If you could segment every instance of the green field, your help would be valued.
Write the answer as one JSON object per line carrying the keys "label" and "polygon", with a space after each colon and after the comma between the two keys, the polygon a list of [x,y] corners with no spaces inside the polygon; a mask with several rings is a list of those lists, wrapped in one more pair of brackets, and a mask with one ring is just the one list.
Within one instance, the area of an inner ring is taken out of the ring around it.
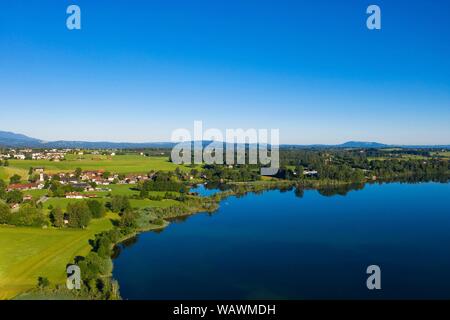
{"label": "green field", "polygon": [[84,230],[56,229],[48,229],[13,227],[0,226],[0,299],[8,299],[12,298],[18,294],[35,287],[39,276],[47,277],[51,283],[64,283],[66,278],[65,267],[75,256],[88,254],[91,248],[88,243],[88,240],[93,238],[96,233],[112,228],[111,218],[116,218],[111,213],[108,217],[92,221],[88,228]]}
{"label": "green field", "polygon": [[438,152],[433,152],[432,154],[433,156],[437,156],[445,158],[450,159],[450,151],[442,151]]}
{"label": "green field", "polygon": [[[48,278],[52,284],[62,284],[66,278],[65,269],[66,265],[79,255],[86,255],[91,249],[88,240],[93,238],[95,234],[112,228],[111,218],[117,218],[117,214],[109,213],[106,218],[93,220],[86,230],[63,229],[47,228],[49,229],[4,226],[0,226],[0,299],[9,299],[30,289],[36,287],[38,277],[42,276]],[[157,171],[165,171],[174,170],[178,167],[185,171],[192,170],[187,166],[179,166],[168,161],[166,157],[147,157],[136,155],[104,156],[92,155],[85,155],[80,157],[76,155],[68,155],[67,160],[59,162],[53,162],[46,160],[9,160],[10,167],[0,167],[0,179],[8,181],[12,175],[17,174],[21,176],[23,180],[28,178],[29,167],[45,167],[45,173],[72,172],[79,167],[83,170],[103,170],[121,174],[140,173],[146,173],[152,170]],[[87,193],[94,193],[98,196],[98,200],[105,203],[111,200],[111,195],[124,195],[132,197],[139,194],[138,190],[132,189],[136,185],[124,185],[116,184],[103,187],[112,191],[96,191]],[[157,207],[166,207],[180,205],[179,201],[168,199],[157,201],[146,199],[130,199],[132,208]],[[64,210],[70,202],[85,201],[80,199],[50,198],[42,204],[47,213],[50,206],[59,207]],[[29,190],[22,193],[32,195],[36,200],[43,196],[48,194],[48,190]],[[163,196],[166,192],[150,192],[149,195],[159,195]]]}
{"label": "green field", "polygon": [[34,190],[29,190],[23,191],[24,196],[25,195],[29,195],[33,196],[34,199],[37,200],[41,197],[45,195],[47,195],[49,190],[45,189],[38,189]]}
{"label": "green field", "polygon": [[[147,199],[130,199],[130,203],[133,208],[138,208],[138,209],[146,207],[167,207],[180,205],[180,202],[170,199],[164,199],[160,201],[156,201]],[[55,198],[51,198],[44,203],[44,209],[49,210],[49,206],[55,207],[59,207],[64,210],[66,209],[68,204],[75,202],[84,201],[84,199],[77,199]],[[96,200],[101,201],[105,203],[111,200],[111,198],[104,197],[106,198],[96,198]],[[166,192],[161,192],[162,194]]]}
{"label": "green field", "polygon": [[[157,171],[172,171],[179,167],[183,170],[188,171],[191,169],[189,166],[179,165],[169,162],[167,157],[148,157],[137,155],[120,155],[109,157],[94,155],[88,155],[84,156],[80,159],[72,155],[68,155],[66,160],[58,162],[43,160],[9,160],[10,166],[8,169],[19,170],[26,176],[30,167],[44,167],[46,173],[71,172],[78,168],[85,170],[103,170],[121,174],[140,173],[147,173],[152,170]],[[8,174],[3,173],[3,176]],[[2,174],[0,171],[0,178]]]}
{"label": "green field", "polygon": [[9,178],[15,174],[17,174],[22,177],[22,179],[27,178],[28,176],[28,169],[30,168],[25,169],[21,167],[14,167],[8,166],[10,167],[0,167],[0,179],[2,180],[9,181]]}

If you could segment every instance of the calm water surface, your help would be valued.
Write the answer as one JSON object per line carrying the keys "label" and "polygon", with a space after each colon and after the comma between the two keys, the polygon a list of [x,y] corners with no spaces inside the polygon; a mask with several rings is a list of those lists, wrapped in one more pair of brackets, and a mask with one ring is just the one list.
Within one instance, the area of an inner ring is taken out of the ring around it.
{"label": "calm water surface", "polygon": [[[252,194],[239,198],[232,197],[223,201],[219,210],[213,214],[197,214],[182,221],[174,222],[160,233],[151,232],[140,234],[132,246],[123,246],[120,254],[114,261],[114,276],[119,282],[122,296],[126,299],[275,299],[356,298],[450,298],[450,184],[429,183],[415,184],[366,185],[363,190],[350,192],[346,195],[324,196],[315,191],[305,191],[301,198],[293,191],[269,191],[259,195]],[[372,264],[380,265],[382,274],[382,290],[369,292],[366,287],[366,267]]]}

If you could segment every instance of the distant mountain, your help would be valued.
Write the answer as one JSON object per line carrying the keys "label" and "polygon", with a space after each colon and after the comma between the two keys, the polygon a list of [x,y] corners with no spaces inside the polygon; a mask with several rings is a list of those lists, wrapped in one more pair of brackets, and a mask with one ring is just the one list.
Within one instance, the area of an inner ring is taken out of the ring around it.
{"label": "distant mountain", "polygon": [[[151,148],[171,148],[176,144],[171,142],[152,142],[140,143],[118,142],[113,142],[101,141],[97,142],[77,141],[66,141],[62,140],[58,141],[45,141],[38,139],[29,137],[25,135],[4,131],[0,131],[0,146],[4,147],[19,148],[45,148],[98,149],[128,149]],[[435,148],[450,149],[450,145],[393,145],[389,145],[376,142],[370,142],[350,141],[337,145],[325,145],[321,144],[309,145],[297,145],[289,144],[281,145],[281,147],[296,148],[378,148],[376,149],[383,148],[393,147],[402,148]],[[202,145],[207,145],[211,141],[202,141]]]}
{"label": "distant mountain", "polygon": [[22,147],[35,148],[70,148],[77,149],[75,148],[92,149],[119,149],[142,148],[171,148],[174,144],[170,142],[129,143],[127,142],[97,142],[75,141],[45,141],[29,137],[25,135],[10,132],[0,131],[0,146],[5,147],[18,148]]}
{"label": "distant mountain", "polygon": [[390,146],[385,144],[374,142],[366,142],[354,141],[350,141],[339,145],[337,146],[344,148],[383,148],[390,147]]}
{"label": "distant mountain", "polygon": [[22,134],[18,134],[10,132],[0,131],[0,146],[11,147],[38,147],[41,145],[42,141],[34,138],[31,138],[27,136]]}
{"label": "distant mountain", "polygon": [[295,148],[311,149],[312,148],[316,149],[335,148],[339,148],[346,149],[344,148],[353,149],[371,149],[369,148],[376,149],[391,148],[414,149],[450,149],[450,145],[392,145],[384,144],[376,142],[368,142],[350,141],[341,144],[333,145],[320,144],[306,145],[297,145],[293,144],[285,145],[281,145],[282,147]]}

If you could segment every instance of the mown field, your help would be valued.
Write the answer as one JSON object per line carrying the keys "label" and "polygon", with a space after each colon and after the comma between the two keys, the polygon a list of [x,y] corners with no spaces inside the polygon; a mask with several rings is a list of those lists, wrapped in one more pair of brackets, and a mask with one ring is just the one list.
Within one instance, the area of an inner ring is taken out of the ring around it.
{"label": "mown field", "polygon": [[152,170],[157,171],[173,171],[178,167],[185,171],[192,170],[190,166],[179,165],[169,162],[167,157],[148,157],[137,155],[124,155],[110,156],[88,155],[81,156],[67,155],[67,160],[57,162],[45,160],[9,160],[10,166],[6,168],[7,170],[0,171],[0,178],[4,179],[11,175],[12,170],[19,170],[22,174],[18,174],[24,176],[27,174],[30,167],[44,167],[46,173],[71,172],[78,168],[85,170],[103,170],[121,174],[142,173],[147,173]]}
{"label": "mown field", "polygon": [[436,152],[432,153],[433,156],[437,156],[445,158],[450,159],[450,151],[439,151],[441,152]]}
{"label": "mown field", "polygon": [[10,299],[19,294],[36,286],[38,277],[41,276],[47,277],[51,283],[64,283],[66,277],[65,270],[66,264],[73,260],[75,256],[88,254],[91,248],[88,241],[93,238],[95,234],[112,228],[111,218],[116,218],[116,214],[109,214],[106,218],[93,220],[87,229],[83,230],[57,229],[48,229],[0,226],[0,299]]}
{"label": "mown field", "polygon": [[[132,207],[138,209],[146,207],[167,207],[179,205],[179,201],[168,199],[164,199],[160,201],[156,201],[147,199],[130,199],[130,203]],[[48,212],[50,206],[54,208],[59,207],[64,210],[66,209],[68,204],[70,203],[84,201],[83,199],[77,199],[55,198],[51,198],[44,203],[44,207]],[[105,203],[110,202],[111,198],[106,197],[104,198],[96,198],[95,200]]]}
{"label": "mown field", "polygon": [[9,178],[15,174],[17,174],[23,178],[27,178],[28,176],[28,169],[19,168],[9,166],[11,167],[0,167],[0,180],[10,181],[9,180]]}
{"label": "mown field", "polygon": [[[88,241],[93,238],[95,234],[112,228],[111,218],[117,218],[117,214],[109,213],[106,218],[92,220],[88,228],[84,230],[76,229],[60,229],[50,228],[46,229],[21,227],[0,226],[0,299],[10,299],[36,286],[38,276],[47,277],[51,283],[64,283],[66,278],[65,267],[75,256],[87,254],[91,248]],[[29,167],[44,167],[46,173],[71,172],[79,167],[83,170],[103,170],[121,174],[138,173],[146,173],[152,170],[156,171],[160,170],[165,171],[174,170],[178,167],[185,171],[192,170],[187,166],[179,166],[168,161],[166,157],[147,157],[136,155],[104,156],[88,155],[80,156],[70,155],[66,161],[54,162],[43,160],[9,160],[10,167],[0,167],[0,179],[8,181],[12,175],[17,174],[24,180],[27,180]],[[134,185],[117,185],[103,186],[111,191],[88,192],[98,195],[97,200],[108,203],[113,195],[124,195],[131,196],[140,194]],[[167,199],[157,201],[146,199],[129,199],[133,208],[154,207],[165,207],[180,205],[178,201]],[[49,207],[61,207],[64,211],[69,203],[85,200],[60,198],[50,198],[43,203],[44,210],[49,213]],[[48,194],[48,190],[30,190],[23,193],[32,195],[36,199]],[[150,195],[164,195],[166,192],[150,192]]]}

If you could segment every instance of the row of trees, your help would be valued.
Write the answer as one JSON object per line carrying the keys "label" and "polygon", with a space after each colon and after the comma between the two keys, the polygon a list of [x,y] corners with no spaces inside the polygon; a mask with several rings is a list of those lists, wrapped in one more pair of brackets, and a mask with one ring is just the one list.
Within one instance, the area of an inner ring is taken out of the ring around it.
{"label": "row of trees", "polygon": [[7,186],[3,180],[0,180],[0,200],[2,200],[9,204],[18,203],[20,203],[19,204],[23,202],[23,194],[20,190],[15,190],[7,192]]}
{"label": "row of trees", "polygon": [[[84,228],[88,226],[92,218],[100,218],[105,216],[106,212],[105,207],[102,202],[95,200],[84,200],[86,201],[73,202],[68,204],[65,214],[60,207],[52,208],[49,215],[50,220],[53,226],[60,228],[65,226],[73,228]],[[67,224],[64,222],[67,221]]]}
{"label": "row of trees", "polygon": [[65,226],[73,228],[83,228],[87,227],[92,218],[100,218],[104,216],[106,211],[105,208],[101,202],[94,200],[90,200],[86,201],[69,203],[65,213],[60,207],[52,208],[48,217],[44,212],[41,205],[35,205],[31,203],[26,203],[21,206],[17,212],[12,212],[8,204],[0,201],[0,224],[5,224],[19,226],[31,226],[40,227],[52,225],[59,228]]}
{"label": "row of trees", "polygon": [[49,221],[47,217],[44,213],[42,209],[34,206],[30,204],[26,204],[22,205],[18,211],[13,213],[7,204],[0,202],[0,224],[5,224],[19,226],[27,226],[40,227],[49,225]]}
{"label": "row of trees", "polygon": [[[319,150],[315,149],[309,150],[294,148],[280,151],[281,169],[279,173],[279,177],[291,180],[308,178],[302,175],[304,169],[315,170],[319,173],[310,179],[326,179],[353,182],[363,181],[367,177],[376,176],[381,179],[389,179],[408,175],[425,176],[437,175],[438,176],[448,176],[450,171],[450,162],[446,159],[431,157],[430,151],[414,150],[384,151],[376,149],[360,149],[356,150],[328,149]],[[429,158],[404,158],[405,155],[424,157]],[[288,169],[293,167],[296,169]]]}
{"label": "row of trees", "polygon": [[180,182],[179,178],[172,172],[161,172],[161,171],[154,174],[151,179],[146,181],[140,185],[140,190],[145,192],[152,191],[167,191],[182,192],[186,192],[187,188],[184,183]]}
{"label": "row of trees", "polygon": [[5,161],[0,160],[0,166],[8,167],[9,165],[9,161],[7,160],[3,160]]}
{"label": "row of trees", "polygon": [[214,165],[204,165],[201,175],[211,182],[224,182],[229,181],[238,182],[255,181],[260,179],[260,167],[256,165],[238,165],[234,167],[228,167],[228,166],[214,164]]}

